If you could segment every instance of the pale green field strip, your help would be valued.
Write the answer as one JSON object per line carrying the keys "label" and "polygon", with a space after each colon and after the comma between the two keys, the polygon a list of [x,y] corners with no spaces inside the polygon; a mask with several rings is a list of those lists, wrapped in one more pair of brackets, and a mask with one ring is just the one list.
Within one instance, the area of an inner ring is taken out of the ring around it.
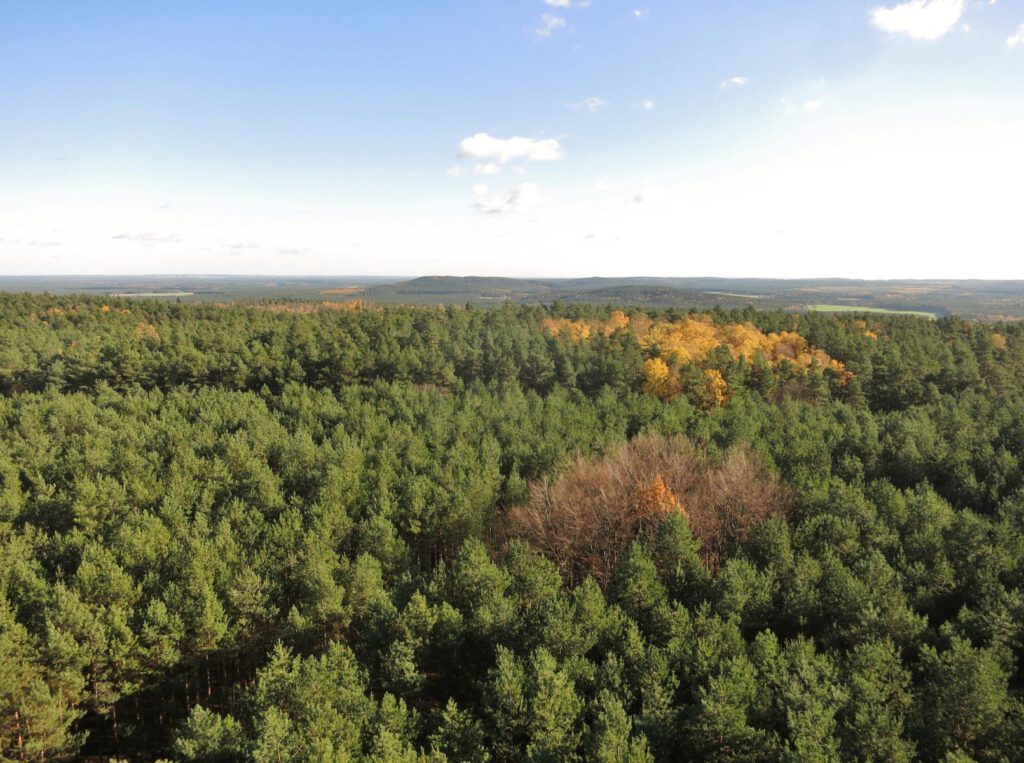
{"label": "pale green field strip", "polygon": [[194,296],[194,292],[178,291],[180,292],[132,292],[110,293],[106,296],[122,298],[148,298],[173,297]]}
{"label": "pale green field strip", "polygon": [[810,306],[809,309],[813,311],[826,312],[847,312],[870,313],[893,314],[912,315],[934,319],[937,317],[934,313],[925,311],[903,310],[896,310],[880,308],[856,306],[819,304]]}

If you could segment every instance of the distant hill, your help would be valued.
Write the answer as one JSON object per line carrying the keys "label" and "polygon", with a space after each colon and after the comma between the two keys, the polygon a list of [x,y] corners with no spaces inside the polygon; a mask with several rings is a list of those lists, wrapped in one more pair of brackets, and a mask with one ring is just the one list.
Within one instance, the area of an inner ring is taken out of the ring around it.
{"label": "distant hill", "polygon": [[367,302],[421,304],[528,304],[561,302],[709,309],[717,305],[728,308],[752,305],[763,309],[853,311],[857,309],[924,313],[936,317],[955,314],[968,318],[991,320],[1024,320],[1024,281],[938,280],[873,281],[850,279],[783,279],[655,277],[528,279],[497,277],[428,276],[412,278],[341,276],[332,277],[161,275],[153,276],[96,276],[22,277],[0,276],[0,291],[174,299],[185,301],[347,301],[360,298]]}
{"label": "distant hill", "polygon": [[970,281],[922,280],[876,281],[849,279],[762,279],[633,277],[629,278],[523,279],[480,277],[427,277],[370,288],[364,294],[370,301],[436,303],[473,301],[484,304],[497,302],[546,303],[554,301],[710,309],[717,305],[728,308],[752,305],[765,309],[848,311],[855,310],[917,313],[937,317],[954,314],[969,318],[993,320],[1024,320],[1024,281]]}
{"label": "distant hill", "polygon": [[550,285],[537,281],[497,277],[473,277],[427,276],[392,284],[383,285],[367,289],[365,293],[368,297],[427,296],[441,295],[445,296],[466,295],[477,297],[485,296],[496,297],[510,297],[528,294],[548,294],[554,291]]}
{"label": "distant hill", "polygon": [[628,286],[608,286],[589,290],[565,291],[554,292],[556,299],[566,302],[582,302],[594,304],[606,303],[611,304],[652,306],[657,307],[687,307],[712,308],[717,305],[725,307],[744,306],[750,304],[765,306],[760,297],[735,294],[717,294],[706,292],[685,290],[667,286],[647,285],[630,285]]}

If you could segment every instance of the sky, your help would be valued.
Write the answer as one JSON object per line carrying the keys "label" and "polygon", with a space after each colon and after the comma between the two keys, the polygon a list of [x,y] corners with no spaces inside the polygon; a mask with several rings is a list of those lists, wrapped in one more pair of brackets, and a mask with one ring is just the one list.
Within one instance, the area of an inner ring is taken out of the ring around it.
{"label": "sky", "polygon": [[1024,278],[1024,0],[803,0],[628,0],[377,0],[111,2],[107,0],[1,0],[0,5],[0,275],[185,273],[330,275],[681,276],[915,278]]}

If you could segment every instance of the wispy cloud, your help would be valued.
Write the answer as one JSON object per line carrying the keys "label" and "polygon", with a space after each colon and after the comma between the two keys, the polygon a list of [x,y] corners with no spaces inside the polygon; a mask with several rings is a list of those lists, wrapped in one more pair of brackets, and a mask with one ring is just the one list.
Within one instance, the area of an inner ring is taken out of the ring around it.
{"label": "wispy cloud", "polygon": [[648,20],[650,17],[650,9],[645,9],[637,8],[632,11],[632,16],[638,20]]}
{"label": "wispy cloud", "polygon": [[474,188],[476,199],[475,206],[477,210],[485,214],[499,214],[513,212],[538,206],[550,200],[550,193],[533,183],[526,182],[508,192],[491,195],[487,186],[479,185]]}
{"label": "wispy cloud", "polygon": [[749,85],[751,81],[747,76],[734,76],[723,81],[720,85],[720,89],[725,90]]}
{"label": "wispy cloud", "polygon": [[602,98],[591,96],[580,101],[572,102],[565,105],[569,108],[579,110],[586,110],[592,113],[596,112],[600,109],[608,104],[608,101]]}
{"label": "wispy cloud", "polygon": [[566,23],[565,18],[548,13],[542,13],[540,19],[540,25],[534,29],[534,34],[539,37],[550,37],[555,31],[566,27]]}
{"label": "wispy cloud", "polygon": [[783,103],[786,109],[786,113],[790,115],[815,113],[825,107],[826,101],[819,99],[808,100],[795,103],[784,99]]}
{"label": "wispy cloud", "polygon": [[656,105],[655,101],[650,99],[643,99],[639,104],[639,108],[649,111],[655,109]]}
{"label": "wispy cloud", "polygon": [[536,161],[555,161],[563,158],[563,149],[556,139],[545,139],[537,140],[528,138],[516,137],[505,139],[496,138],[486,133],[478,133],[461,141],[459,145],[459,156],[486,162],[496,162],[501,165],[513,160]]}
{"label": "wispy cloud", "polygon": [[1020,46],[1024,47],[1024,24],[1022,24],[1016,33],[1007,38],[1006,45],[1012,49]]}
{"label": "wispy cloud", "polygon": [[936,40],[952,30],[964,13],[964,0],[910,0],[907,2],[890,7],[876,7],[870,15],[875,26],[891,34],[901,34],[917,40]]}
{"label": "wispy cloud", "polygon": [[[541,14],[539,24],[533,31],[534,35],[543,38],[551,37],[554,32],[567,27],[567,22],[565,17],[546,12]],[[590,7],[592,0],[543,0],[545,5],[563,11],[575,9],[584,9]]]}

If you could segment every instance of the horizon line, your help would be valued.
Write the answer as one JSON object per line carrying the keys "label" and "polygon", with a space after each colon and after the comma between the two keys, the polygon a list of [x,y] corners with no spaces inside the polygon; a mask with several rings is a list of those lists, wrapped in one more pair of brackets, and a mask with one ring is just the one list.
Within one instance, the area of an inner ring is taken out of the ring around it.
{"label": "horizon line", "polygon": [[666,276],[640,275],[519,276],[509,275],[459,275],[439,273],[426,273],[418,275],[356,274],[301,274],[258,273],[254,274],[232,273],[130,273],[0,274],[0,279],[137,278],[196,278],[225,279],[229,278],[248,279],[270,278],[279,279],[345,279],[352,278],[393,279],[397,282],[427,278],[471,279],[497,279],[525,281],[621,280],[625,279],[666,280],[777,281],[919,282],[923,283],[932,282],[950,283],[969,282],[1011,283],[1024,282],[1024,276],[1017,278],[967,277],[900,277],[812,276],[707,276],[673,275]]}

